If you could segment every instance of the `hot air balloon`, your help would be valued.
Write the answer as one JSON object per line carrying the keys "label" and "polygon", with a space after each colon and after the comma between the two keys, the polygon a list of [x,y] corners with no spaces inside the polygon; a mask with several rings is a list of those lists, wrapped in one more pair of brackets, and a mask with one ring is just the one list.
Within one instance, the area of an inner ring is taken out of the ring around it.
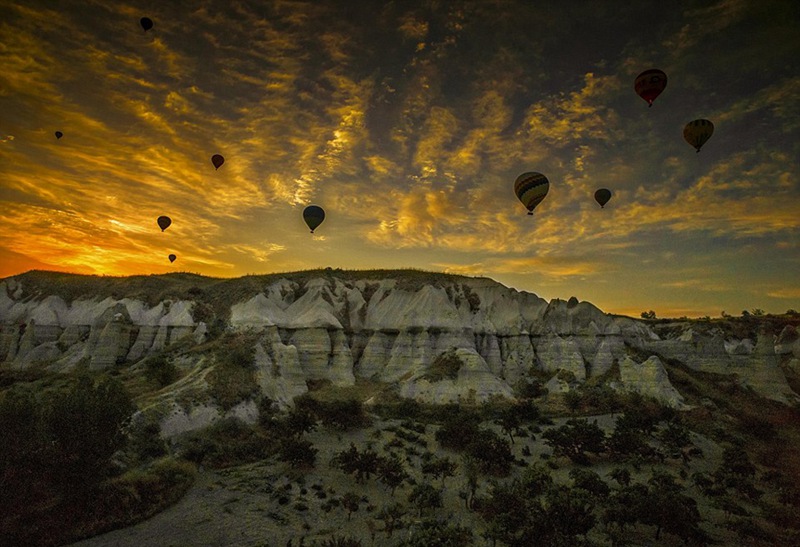
{"label": "hot air balloon", "polygon": [[527,172],[518,176],[514,184],[514,192],[518,198],[528,210],[528,214],[532,215],[535,207],[544,199],[548,192],[549,188],[549,181],[543,174],[536,172]]}
{"label": "hot air balloon", "polygon": [[653,102],[663,91],[667,84],[667,76],[663,71],[656,69],[650,69],[641,73],[636,77],[634,87],[637,94],[643,99],[648,102],[649,106],[652,107]]}
{"label": "hot air balloon", "polygon": [[140,20],[140,24],[144,30],[145,32],[149,30],[153,27],[153,21],[148,17],[142,17]]}
{"label": "hot air balloon", "polygon": [[688,123],[683,130],[683,135],[685,140],[696,149],[697,154],[705,142],[707,142],[712,135],[715,127],[711,121],[704,119],[698,119]]}
{"label": "hot air balloon", "polygon": [[172,222],[170,218],[166,216],[159,216],[157,220],[157,222],[162,232],[168,228],[171,224],[171,222]]}
{"label": "hot air balloon", "polygon": [[54,133],[56,138],[59,139],[63,137],[63,133],[60,131],[55,131],[55,133]]}
{"label": "hot air balloon", "polygon": [[595,199],[602,208],[604,208],[604,206],[610,199],[612,195],[611,191],[605,188],[601,188],[596,191],[594,195]]}
{"label": "hot air balloon", "polygon": [[211,159],[213,165],[214,165],[215,169],[217,169],[223,164],[225,160],[223,156],[219,154],[214,154]]}
{"label": "hot air balloon", "polygon": [[171,263],[175,261],[177,257],[176,256],[175,254],[170,254],[168,257]]}
{"label": "hot air balloon", "polygon": [[314,205],[310,205],[303,210],[303,218],[310,229],[312,234],[313,232],[325,219],[325,212],[321,207]]}

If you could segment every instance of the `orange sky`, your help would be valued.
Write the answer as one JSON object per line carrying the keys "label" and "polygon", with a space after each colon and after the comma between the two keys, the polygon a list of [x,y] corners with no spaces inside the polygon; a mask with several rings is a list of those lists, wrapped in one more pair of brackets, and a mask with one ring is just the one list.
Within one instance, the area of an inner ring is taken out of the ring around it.
{"label": "orange sky", "polygon": [[[218,277],[332,266],[350,269],[410,267],[488,277],[549,299],[576,296],[608,311],[633,315],[652,308],[661,316],[736,314],[755,307],[778,313],[800,307],[799,76],[798,15],[792,2],[725,1],[688,3],[682,12],[653,1],[613,10],[587,1],[580,10],[532,5],[528,2],[374,3],[244,1],[224,8],[188,1],[169,7],[136,2],[88,5],[77,0],[64,0],[51,9],[21,4],[0,7],[3,60],[0,88],[0,278],[35,269],[118,275],[189,271]],[[524,171],[544,172],[551,182],[549,194],[531,218],[513,194],[513,180]],[[670,75],[665,91],[650,109],[632,90],[636,74],[655,65]],[[683,125],[697,117],[714,120],[715,133],[698,155],[682,138]],[[302,209],[312,203],[326,208],[326,220],[313,236],[302,223]],[[602,211],[591,197],[600,186],[611,189],[613,198]],[[155,223],[158,215],[169,215],[174,222],[163,234]],[[216,171],[209,160],[215,152],[225,155],[225,164]],[[144,14],[155,21],[147,33],[138,24]],[[749,40],[739,39],[745,24]]]}

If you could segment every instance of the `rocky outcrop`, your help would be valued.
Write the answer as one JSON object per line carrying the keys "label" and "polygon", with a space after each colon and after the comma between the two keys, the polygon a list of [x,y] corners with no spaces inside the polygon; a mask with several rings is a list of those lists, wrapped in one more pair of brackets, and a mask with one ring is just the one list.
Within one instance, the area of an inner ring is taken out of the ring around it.
{"label": "rocky outcrop", "polygon": [[[758,392],[778,400],[789,401],[794,399],[780,366],[793,366],[800,358],[800,340],[794,327],[786,327],[777,337],[739,338],[717,327],[709,328],[686,322],[652,323],[606,314],[587,301],[554,299],[548,302],[531,293],[515,291],[490,280],[413,272],[343,275],[330,271],[316,275],[298,274],[275,278],[246,277],[238,280],[212,281],[222,287],[212,299],[203,299],[210,288],[187,292],[199,300],[189,300],[181,287],[181,297],[164,298],[158,302],[100,294],[75,298],[28,288],[26,275],[0,281],[0,361],[11,367],[24,368],[43,363],[53,370],[70,370],[83,362],[94,370],[134,364],[157,352],[204,342],[210,332],[255,332],[253,352],[260,392],[285,406],[308,389],[308,381],[327,381],[336,386],[352,386],[359,379],[395,384],[401,395],[427,402],[484,401],[497,397],[513,398],[513,386],[532,377],[546,375],[550,391],[566,391],[594,377],[613,382],[621,389],[656,397],[679,409],[686,403],[671,385],[664,364],[678,361],[695,370],[736,375]],[[442,355],[455,355],[461,364],[453,375],[439,378],[430,369]],[[175,413],[174,424],[207,420],[210,410],[186,410]],[[169,283],[168,277],[151,276],[147,284]],[[123,279],[112,294],[125,294]],[[58,283],[69,286],[71,277],[66,275]]]}
{"label": "rocky outcrop", "polygon": [[652,356],[643,362],[638,363],[629,357],[625,357],[619,362],[621,389],[657,399],[666,405],[678,409],[683,409],[687,407],[683,397],[671,384],[663,364],[657,356]]}

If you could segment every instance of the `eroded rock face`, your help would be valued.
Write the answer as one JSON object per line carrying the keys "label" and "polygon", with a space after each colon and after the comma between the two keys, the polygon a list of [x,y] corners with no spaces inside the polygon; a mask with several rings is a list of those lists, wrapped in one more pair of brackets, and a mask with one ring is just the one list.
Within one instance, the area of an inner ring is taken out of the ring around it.
{"label": "eroded rock face", "polygon": [[652,356],[643,362],[638,363],[629,357],[623,358],[619,363],[621,384],[623,390],[638,393],[645,396],[652,397],[671,407],[678,409],[683,409],[687,407],[683,397],[671,384],[663,364],[657,356]]}
{"label": "eroded rock face", "polygon": [[[545,301],[534,294],[515,291],[490,280],[431,275],[416,276],[399,273],[397,277],[341,279],[331,274],[293,279],[292,275],[268,282],[250,281],[230,304],[227,324],[214,323],[214,336],[225,331],[260,333],[252,349],[260,391],[283,406],[291,405],[293,398],[307,391],[308,381],[326,380],[337,386],[353,386],[357,378],[396,384],[401,395],[428,402],[484,401],[494,397],[513,397],[513,385],[543,373],[553,379],[548,385],[554,391],[564,391],[591,378],[604,377],[625,389],[651,395],[679,409],[685,402],[670,383],[661,359],[675,359],[697,370],[727,374],[735,373],[763,395],[788,402],[793,396],[781,371],[778,357],[791,367],[800,357],[800,339],[795,328],[786,328],[778,336],[738,339],[714,329],[696,330],[687,323],[668,324],[657,332],[644,321],[607,315],[593,305],[576,299]],[[82,362],[95,370],[135,363],[177,343],[202,344],[209,336],[208,302],[177,299],[148,304],[140,300],[99,295],[68,300],[53,294],[26,295],[24,279],[9,278],[0,282],[0,362],[20,369],[44,362],[53,370],[70,370]],[[438,357],[450,351],[463,362],[455,377],[435,379],[427,373]],[[176,413],[171,424],[204,422],[213,414],[210,409]]]}

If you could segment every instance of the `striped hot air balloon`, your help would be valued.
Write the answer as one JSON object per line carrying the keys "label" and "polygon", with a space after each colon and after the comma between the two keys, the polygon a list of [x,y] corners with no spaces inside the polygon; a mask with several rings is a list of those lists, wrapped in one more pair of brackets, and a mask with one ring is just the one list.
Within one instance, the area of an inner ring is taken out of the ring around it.
{"label": "striped hot air balloon", "polygon": [[703,145],[707,142],[714,132],[714,126],[711,121],[704,119],[698,119],[690,122],[686,125],[683,131],[683,135],[685,140],[696,149],[697,154]]}
{"label": "striped hot air balloon", "polygon": [[528,214],[532,215],[535,207],[544,199],[548,192],[550,184],[548,180],[543,174],[536,172],[527,172],[518,176],[514,184],[514,191],[517,197],[528,210]]}

